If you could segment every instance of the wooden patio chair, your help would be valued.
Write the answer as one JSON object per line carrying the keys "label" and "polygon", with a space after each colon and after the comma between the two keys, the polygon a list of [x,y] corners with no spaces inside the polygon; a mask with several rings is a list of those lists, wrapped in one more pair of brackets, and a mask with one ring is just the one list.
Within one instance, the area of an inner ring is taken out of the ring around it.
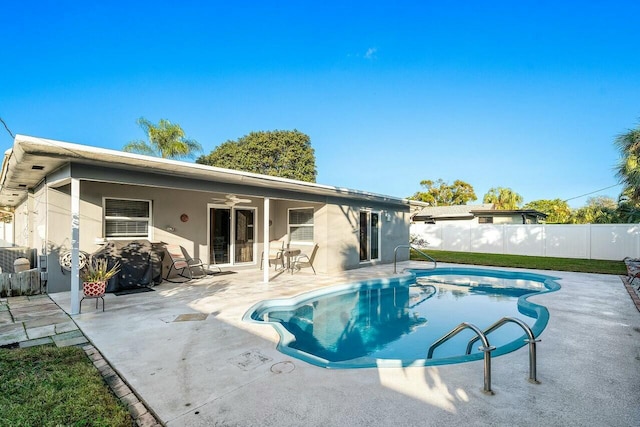
{"label": "wooden patio chair", "polygon": [[202,261],[198,258],[192,258],[182,246],[178,245],[166,245],[165,248],[171,262],[171,264],[166,276],[165,280],[171,281],[169,278],[174,268],[179,276],[186,278],[190,280],[196,278],[201,278],[207,276],[207,271]]}

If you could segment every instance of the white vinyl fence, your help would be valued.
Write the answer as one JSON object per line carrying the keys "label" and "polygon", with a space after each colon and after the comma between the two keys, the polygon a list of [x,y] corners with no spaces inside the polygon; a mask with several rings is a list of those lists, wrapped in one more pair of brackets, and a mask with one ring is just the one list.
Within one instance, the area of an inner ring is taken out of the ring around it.
{"label": "white vinyl fence", "polygon": [[461,224],[444,223],[440,224],[417,224],[411,224],[410,232],[411,236],[426,241],[426,248],[439,250],[556,257],[610,260],[622,260],[625,256],[640,258],[640,224],[573,224],[569,225],[555,224],[475,224],[471,223]]}

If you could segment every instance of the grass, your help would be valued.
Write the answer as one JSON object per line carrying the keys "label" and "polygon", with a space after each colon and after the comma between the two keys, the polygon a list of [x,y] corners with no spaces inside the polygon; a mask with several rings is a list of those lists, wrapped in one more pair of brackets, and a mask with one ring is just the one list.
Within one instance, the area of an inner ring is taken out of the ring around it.
{"label": "grass", "polygon": [[[512,255],[477,253],[444,251],[428,250],[422,251],[431,256],[439,262],[446,262],[451,263],[520,268],[577,272],[610,274],[621,275],[626,275],[626,268],[624,262],[619,261],[577,259],[545,257]],[[411,250],[411,260],[425,260],[423,257]]]}
{"label": "grass", "polygon": [[101,376],[85,354],[83,350],[77,347],[67,347],[39,346],[22,349],[0,349],[0,425],[13,426],[92,426],[117,427],[134,425],[132,418],[126,408],[111,392]]}

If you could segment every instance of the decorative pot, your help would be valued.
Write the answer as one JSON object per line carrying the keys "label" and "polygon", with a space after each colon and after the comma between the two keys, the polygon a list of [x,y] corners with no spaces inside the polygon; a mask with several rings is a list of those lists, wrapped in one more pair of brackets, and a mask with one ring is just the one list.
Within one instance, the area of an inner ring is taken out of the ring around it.
{"label": "decorative pot", "polygon": [[100,297],[104,295],[106,290],[106,281],[98,281],[94,282],[83,282],[83,292],[85,297]]}

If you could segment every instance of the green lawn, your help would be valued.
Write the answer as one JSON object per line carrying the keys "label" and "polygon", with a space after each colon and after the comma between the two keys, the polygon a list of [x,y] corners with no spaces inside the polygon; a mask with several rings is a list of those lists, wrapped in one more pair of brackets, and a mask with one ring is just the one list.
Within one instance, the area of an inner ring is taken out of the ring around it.
{"label": "green lawn", "polygon": [[134,425],[132,418],[122,403],[113,395],[100,374],[87,357],[82,349],[75,347],[38,346],[24,349],[0,349],[0,426],[81,426],[130,427]]}
{"label": "green lawn", "polygon": [[[565,271],[622,275],[626,274],[626,268],[624,262],[619,261],[594,260],[529,256],[494,254],[426,250],[422,251],[431,256],[439,262],[443,262],[484,266],[513,267],[520,268]],[[411,256],[411,260],[426,260],[418,254],[412,251]]]}

